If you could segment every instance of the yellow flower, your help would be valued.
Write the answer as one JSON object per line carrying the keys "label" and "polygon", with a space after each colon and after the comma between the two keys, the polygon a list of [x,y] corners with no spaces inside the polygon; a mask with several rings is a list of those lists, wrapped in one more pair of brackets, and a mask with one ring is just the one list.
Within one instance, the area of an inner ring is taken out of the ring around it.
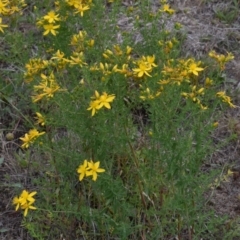
{"label": "yellow flower", "polygon": [[94,116],[99,108],[99,101],[97,100],[95,101],[91,101],[90,104],[89,108],[86,109],[88,110],[92,110],[92,112],[91,116]]}
{"label": "yellow flower", "polygon": [[32,197],[38,193],[35,191],[31,193],[27,192],[29,191],[23,190],[23,191],[20,196],[21,205],[23,205],[29,202],[30,203],[36,202],[34,201],[36,200]]}
{"label": "yellow flower", "polygon": [[50,23],[54,23],[56,21],[60,21],[59,14],[57,14],[53,11],[49,11],[51,12],[47,12],[49,13],[42,18],[46,20]]}
{"label": "yellow flower", "polygon": [[110,65],[106,63],[104,65],[101,61],[99,65],[99,70],[101,70],[102,71],[104,75],[110,75],[111,73],[111,71],[109,69]]}
{"label": "yellow flower", "polygon": [[188,72],[191,73],[195,74],[194,75],[198,76],[198,72],[201,71],[203,71],[205,69],[198,67],[199,64],[193,62],[192,64],[191,62],[188,68]]}
{"label": "yellow flower", "polygon": [[142,100],[150,99],[149,100],[153,99],[157,97],[162,93],[159,91],[155,94],[152,94],[149,88],[145,88],[147,89],[143,91],[141,91],[142,96],[141,94],[140,97]]}
{"label": "yellow flower", "polygon": [[202,110],[206,110],[207,108],[208,107],[201,104],[201,99],[200,101],[199,96],[204,95],[204,88],[201,88],[197,90],[196,88],[197,88],[196,86],[192,86],[192,92],[188,93],[184,92],[181,93],[182,96],[188,99],[190,98],[193,102],[199,105]]}
{"label": "yellow flower", "polygon": [[36,115],[35,119],[37,120],[36,124],[41,124],[39,125],[43,126],[45,125],[45,121],[46,121],[44,116],[38,112],[36,112],[37,117]]}
{"label": "yellow flower", "polygon": [[119,45],[115,45],[113,46],[114,50],[114,54],[118,56],[120,56],[124,53],[123,52],[120,47]]}
{"label": "yellow flower", "polygon": [[59,25],[54,26],[53,24],[45,24],[47,25],[43,25],[44,30],[45,28],[45,33],[44,31],[43,35],[46,35],[50,33],[55,36],[56,36],[57,32],[56,29],[57,29],[61,26]]}
{"label": "yellow flower", "polygon": [[23,144],[20,146],[23,148],[28,148],[30,144],[32,144],[36,139],[37,138],[45,133],[46,132],[39,132],[35,129],[30,129],[32,130],[28,130],[30,131],[23,136],[25,137],[22,137],[19,139],[23,141]]}
{"label": "yellow flower", "polygon": [[235,58],[234,57],[232,53],[227,53],[227,55],[226,56],[222,54],[218,54],[213,50],[209,52],[209,56],[212,58],[213,58],[217,61],[219,65],[221,70],[224,70],[225,66],[226,63],[231,60]]}
{"label": "yellow flower", "polygon": [[97,92],[99,91],[95,91],[95,96],[94,96],[91,98],[96,100],[90,102],[90,104],[89,108],[86,109],[88,110],[92,110],[92,116],[94,116],[97,111],[103,107],[108,108],[106,109],[111,109],[110,103],[115,99],[115,94],[109,95],[105,92],[101,95]]}
{"label": "yellow flower", "polygon": [[211,79],[207,77],[205,81],[205,87],[208,88],[213,85],[213,80],[211,80]]}
{"label": "yellow flower", "polygon": [[38,193],[36,191],[29,193],[29,192],[25,190],[24,189],[19,197],[14,197],[13,200],[13,205],[16,205],[16,212],[20,206],[23,211],[24,209],[24,216],[25,218],[27,214],[29,209],[35,210],[37,208],[31,205],[35,202],[35,199],[32,197]]}
{"label": "yellow flower", "polygon": [[25,136],[20,138],[20,141],[21,139],[24,143],[20,146],[23,148],[28,148],[31,142],[32,143],[33,142],[32,138],[29,136],[30,135],[26,133]]}
{"label": "yellow flower", "polygon": [[221,92],[217,92],[216,95],[218,97],[222,99],[222,101],[228,103],[230,107],[234,108],[237,106],[235,105],[231,102],[231,98],[225,94],[225,91],[219,91]]}
{"label": "yellow flower", "polygon": [[234,172],[229,169],[228,168],[227,175],[226,173],[223,177],[223,181],[225,182],[229,182],[229,178],[233,176]]}
{"label": "yellow flower", "polygon": [[87,41],[87,45],[90,47],[93,47],[95,42],[94,39],[91,39]]}
{"label": "yellow flower", "polygon": [[209,107],[202,105],[201,103],[199,104],[201,109],[203,110],[207,110],[208,108]]}
{"label": "yellow flower", "polygon": [[190,93],[186,93],[184,91],[181,95],[184,97],[189,98],[191,98],[193,102],[201,103],[200,102],[200,101],[197,97],[197,96],[205,94],[204,93],[204,88],[199,88],[201,89],[196,90],[196,86],[193,86],[192,88],[192,92]]}
{"label": "yellow flower", "polygon": [[126,54],[129,55],[130,55],[133,49],[129,46],[127,46],[126,49]]}
{"label": "yellow flower", "polygon": [[51,73],[50,76],[47,76],[43,74],[41,74],[41,77],[42,79],[39,85],[35,85],[34,87],[34,91],[37,93],[32,97],[33,102],[36,102],[40,100],[45,97],[50,98],[52,98],[53,97],[55,92],[60,91],[64,91],[64,89],[60,89],[60,87],[57,83],[55,79],[55,77],[53,73]]}
{"label": "yellow flower", "polygon": [[76,8],[75,6],[76,10],[75,13],[80,13],[81,17],[83,17],[84,13],[84,11],[86,11],[90,9],[91,8],[87,5],[84,5],[80,3]]}
{"label": "yellow flower", "polygon": [[151,67],[156,67],[158,66],[154,63],[155,59],[155,55],[151,56],[146,56],[148,57],[143,56],[140,61],[140,63],[145,63],[145,64],[150,66]]}
{"label": "yellow flower", "polygon": [[92,180],[95,181],[96,181],[98,175],[96,174],[98,173],[105,172],[105,169],[103,169],[99,168],[100,163],[99,161],[95,163],[91,160],[92,161],[88,162],[88,166],[87,170],[89,171],[86,172],[86,176],[92,176]]}
{"label": "yellow flower", "polygon": [[0,3],[0,14],[3,14],[4,15],[8,13],[8,9],[4,7],[6,6],[10,3],[7,1],[1,0]]}
{"label": "yellow flower", "polygon": [[0,30],[3,34],[4,32],[3,28],[5,28],[9,26],[7,25],[2,24],[2,18],[0,18]]}
{"label": "yellow flower", "polygon": [[77,53],[78,52],[74,52],[73,55],[74,56],[69,57],[72,59],[70,60],[69,61],[70,65],[79,65],[81,67],[84,65],[88,65],[86,64],[88,63],[84,62],[84,56],[83,52]]}
{"label": "yellow flower", "polygon": [[24,211],[24,216],[25,218],[27,214],[29,209],[36,210],[37,208],[31,205],[33,204],[29,202],[27,203],[25,203],[25,204],[21,206],[21,209],[25,210]]}
{"label": "yellow flower", "polygon": [[233,176],[234,172],[229,169],[228,169],[227,174],[228,178],[230,176]]}
{"label": "yellow flower", "polygon": [[17,211],[18,210],[20,205],[21,205],[21,198],[20,198],[16,196],[16,197],[13,198],[13,205],[16,205],[15,211]]}
{"label": "yellow flower", "polygon": [[109,103],[110,103],[111,101],[112,103],[115,98],[115,96],[113,95],[107,95],[106,91],[105,93],[104,91],[103,93],[98,99],[99,103],[99,107],[98,109],[102,108],[103,106],[107,108],[108,109],[112,108],[111,107]]}
{"label": "yellow flower", "polygon": [[77,8],[80,2],[79,0],[66,0],[66,3],[70,6],[75,7],[73,8]]}
{"label": "yellow flower", "polygon": [[178,30],[182,28],[182,24],[178,22],[176,22],[174,26],[176,30]]}
{"label": "yellow flower", "polygon": [[138,65],[138,68],[134,68],[133,70],[134,74],[135,74],[140,78],[144,76],[145,75],[149,76],[150,77],[152,76],[148,73],[151,72],[152,68],[149,64],[144,62],[140,62]]}
{"label": "yellow flower", "polygon": [[27,68],[27,73],[26,71],[24,75],[25,77],[25,81],[29,83],[30,82],[33,80],[33,75],[38,74],[39,72],[47,67],[48,67],[49,63],[49,61],[40,59],[30,59],[28,63],[25,66],[26,70]]}
{"label": "yellow flower", "polygon": [[64,56],[65,54],[59,50],[57,50],[58,51],[54,54],[52,55],[54,56],[50,59],[55,59],[60,60],[64,59]]}
{"label": "yellow flower", "polygon": [[171,9],[169,4],[164,4],[162,8],[161,10],[160,8],[160,12],[165,12],[171,15],[172,14],[176,11],[172,9]]}
{"label": "yellow flower", "polygon": [[122,74],[126,77],[132,76],[132,73],[129,69],[129,68],[128,64],[123,64],[122,67],[122,69],[118,69],[116,65],[113,70],[116,72],[118,72]]}
{"label": "yellow flower", "polygon": [[77,168],[77,172],[80,174],[79,177],[79,181],[83,181],[82,180],[85,176],[87,171],[87,167],[88,165],[87,160],[84,160],[84,163]]}

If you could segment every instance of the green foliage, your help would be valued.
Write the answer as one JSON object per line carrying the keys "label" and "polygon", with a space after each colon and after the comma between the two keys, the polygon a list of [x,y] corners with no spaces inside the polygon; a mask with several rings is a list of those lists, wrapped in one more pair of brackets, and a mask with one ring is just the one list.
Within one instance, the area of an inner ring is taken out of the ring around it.
{"label": "green foliage", "polygon": [[232,0],[234,1],[228,1],[225,5],[225,6],[216,10],[215,15],[220,21],[224,22],[229,24],[233,22],[238,18],[239,14],[239,2],[236,0]]}
{"label": "green foliage", "polygon": [[[235,108],[230,99],[224,92],[217,92],[224,65],[232,56],[223,59],[218,55],[213,55],[216,62],[211,72],[207,73],[202,62],[191,58],[187,59],[179,55],[182,39],[177,39],[178,30],[166,31],[165,24],[172,12],[161,7],[160,11],[152,14],[149,1],[138,1],[135,8],[127,8],[118,1],[105,4],[96,0],[91,5],[89,1],[83,1],[90,9],[83,12],[83,16],[72,13],[76,10],[64,0],[56,4],[38,4],[36,12],[39,28],[46,36],[33,36],[26,44],[36,40],[36,45],[41,47],[32,58],[25,61],[24,82],[27,86],[27,99],[29,110],[24,119],[24,123],[28,128],[25,135],[20,138],[27,159],[18,158],[20,167],[28,169],[31,176],[31,188],[37,191],[36,201],[32,202],[37,209],[29,212],[23,224],[34,239],[56,239],[60,236],[67,239],[166,239],[176,236],[180,239],[214,239],[220,232],[225,219],[215,217],[213,212],[208,209],[204,195],[212,182],[212,175],[201,171],[202,164],[206,162],[213,149],[211,134],[214,130],[213,124],[217,113],[216,109],[224,102]],[[60,26],[53,35],[45,32],[45,24],[40,23],[52,9],[62,18],[56,24]],[[119,18],[130,16],[126,22],[132,27],[117,26]],[[18,58],[19,45],[14,39],[13,49],[14,58]],[[88,172],[79,180],[79,170]],[[91,164],[99,162],[100,166],[94,169]],[[95,169],[97,174],[97,179],[93,179]],[[84,167],[84,160],[88,160],[88,165]],[[27,41],[19,35],[21,42]],[[29,131],[35,125],[36,131]],[[74,41],[74,34],[78,41]]]}

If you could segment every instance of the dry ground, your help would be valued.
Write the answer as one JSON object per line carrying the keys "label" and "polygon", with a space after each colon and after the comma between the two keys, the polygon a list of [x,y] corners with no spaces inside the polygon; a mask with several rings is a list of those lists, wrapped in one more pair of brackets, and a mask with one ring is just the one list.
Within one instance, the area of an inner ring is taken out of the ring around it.
{"label": "dry ground", "polygon": [[[226,81],[223,86],[230,91],[234,97],[234,103],[239,106],[224,113],[219,120],[219,127],[213,137],[217,144],[221,142],[232,133],[235,133],[237,137],[225,146],[214,153],[206,166],[203,167],[205,172],[211,168],[222,168],[226,166],[231,168],[234,174],[229,183],[224,183],[213,192],[209,193],[207,197],[212,194],[208,204],[215,209],[217,215],[227,214],[234,220],[238,219],[240,215],[240,43],[240,11],[239,9],[240,1],[235,1],[238,7],[236,16],[228,23],[224,22],[229,18],[224,19],[219,15],[222,11],[226,16],[228,12],[235,11],[233,1],[229,0],[176,0],[172,2],[173,8],[178,11],[172,20],[180,22],[183,26],[183,30],[186,35],[186,39],[183,52],[187,55],[193,55],[200,58],[208,53],[212,48],[221,53],[232,52],[235,56],[235,60],[227,65],[227,70]],[[0,189],[1,193],[0,210],[0,240],[28,240],[32,239],[21,226],[21,213],[15,212],[11,204],[11,200],[13,196],[12,188],[11,184],[24,184],[27,180],[27,173],[18,167],[14,154],[17,146],[12,142],[6,141],[5,136],[2,134],[0,141],[1,145],[1,157],[4,157],[4,161],[0,166]],[[5,122],[1,118],[0,129],[6,129]],[[125,1],[125,5],[132,5],[131,1]],[[174,23],[169,21],[169,26]]]}

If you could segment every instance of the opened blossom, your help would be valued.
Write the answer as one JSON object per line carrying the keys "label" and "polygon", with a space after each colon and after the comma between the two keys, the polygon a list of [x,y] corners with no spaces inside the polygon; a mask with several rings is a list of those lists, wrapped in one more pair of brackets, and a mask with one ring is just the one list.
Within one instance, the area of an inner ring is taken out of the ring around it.
{"label": "opened blossom", "polygon": [[35,129],[30,129],[32,130],[28,130],[30,131],[24,135],[25,136],[20,138],[20,140],[24,143],[20,146],[23,148],[27,148],[32,144],[33,144],[36,139],[40,136],[44,134],[46,132],[39,132],[39,131]]}
{"label": "opened blossom", "polygon": [[99,173],[105,172],[105,169],[99,168],[100,164],[100,162],[99,161],[95,163],[92,160],[88,162],[88,171],[86,172],[86,176],[92,176],[92,180],[95,181],[97,180],[98,174]]}
{"label": "opened blossom", "polygon": [[77,169],[77,171],[79,174],[79,181],[82,181],[84,177],[92,176],[92,180],[95,181],[97,180],[98,174],[99,173],[105,172],[105,169],[100,168],[100,161],[99,161],[95,163],[91,160],[90,161],[86,160],[84,160],[84,163],[80,165]]}
{"label": "opened blossom", "polygon": [[103,107],[108,108],[106,109],[111,109],[111,107],[110,103],[115,99],[115,95],[113,94],[109,95],[105,92],[103,92],[101,96],[98,92],[99,91],[95,91],[95,96],[92,97],[92,99],[95,99],[90,102],[90,104],[89,108],[86,109],[92,111],[92,116],[94,116],[98,110],[102,108]]}
{"label": "opened blossom", "polygon": [[76,8],[76,9],[75,13],[79,13],[82,18],[83,16],[85,11],[89,10],[91,8],[87,5],[79,4]]}
{"label": "opened blossom", "polygon": [[57,21],[60,21],[59,14],[57,14],[53,11],[49,11],[51,12],[47,12],[49,13],[43,17],[43,19],[48,21],[48,23],[53,23]]}
{"label": "opened blossom", "polygon": [[198,72],[202,71],[205,69],[200,67],[199,68],[199,63],[191,62],[193,63],[190,63],[188,67],[188,71],[189,73],[193,73],[194,75],[198,76]]}
{"label": "opened blossom", "polygon": [[141,78],[142,77],[145,75],[149,76],[150,77],[152,76],[149,74],[152,70],[152,68],[150,64],[145,62],[140,62],[138,65],[138,67],[133,69],[134,74],[138,76],[137,77]]}
{"label": "opened blossom", "polygon": [[24,210],[24,216],[25,218],[28,213],[28,211],[29,209],[36,210],[37,208],[33,206],[34,201],[35,203],[35,199],[34,197],[37,193],[36,191],[32,192],[28,192],[27,190],[23,190],[19,197],[17,196],[14,197],[12,202],[14,206],[15,204],[16,206],[15,211],[16,209],[16,211],[20,209]]}
{"label": "opened blossom", "polygon": [[45,30],[43,34],[44,35],[48,35],[50,33],[55,36],[56,36],[57,32],[56,29],[60,28],[60,25],[55,25],[55,26],[51,23],[49,24],[43,25],[44,30]]}
{"label": "opened blossom", "polygon": [[87,169],[88,163],[87,165],[87,160],[84,160],[84,163],[80,165],[77,169],[77,171],[79,174],[79,182],[80,180],[81,182],[86,175]]}

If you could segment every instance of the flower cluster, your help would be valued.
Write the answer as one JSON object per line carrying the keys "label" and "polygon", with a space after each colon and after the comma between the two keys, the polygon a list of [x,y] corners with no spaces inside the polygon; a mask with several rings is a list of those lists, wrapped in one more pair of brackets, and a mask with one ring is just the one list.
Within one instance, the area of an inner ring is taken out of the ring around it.
{"label": "flower cluster", "polygon": [[84,163],[77,168],[77,172],[79,173],[79,181],[82,181],[84,177],[92,176],[92,180],[95,181],[97,180],[98,174],[98,173],[105,172],[105,169],[99,168],[100,164],[100,162],[99,161],[95,163],[91,160],[90,161],[86,160],[84,160]]}
{"label": "flower cluster", "polygon": [[32,130],[28,130],[30,131],[23,136],[25,137],[21,137],[20,140],[22,140],[23,144],[20,146],[23,148],[27,148],[31,145],[29,144],[33,144],[33,143],[37,138],[45,133],[46,132],[39,132],[39,131],[35,129],[30,129]]}
{"label": "flower cluster", "polygon": [[203,87],[199,89],[198,90],[196,85],[194,85],[191,90],[193,90],[189,93],[183,92],[181,95],[186,98],[189,99],[190,99],[195,103],[199,105],[202,110],[206,110],[208,108],[205,106],[203,106],[201,102],[199,97],[203,95],[204,95],[204,89]]}
{"label": "flower cluster", "polygon": [[225,91],[219,91],[221,92],[217,92],[216,95],[217,97],[221,98],[223,102],[227,103],[230,107],[235,108],[236,106],[231,102],[231,98],[225,94]]}
{"label": "flower cluster", "polygon": [[71,55],[69,62],[71,67],[72,66],[77,65],[81,67],[84,65],[88,65],[87,64],[84,59],[85,59],[84,54],[83,52],[75,52],[75,50],[72,54],[72,57]]}
{"label": "flower cluster", "polygon": [[64,69],[69,62],[69,60],[63,56],[65,56],[65,54],[59,50],[57,50],[52,56],[50,60],[48,61],[48,65],[55,68],[59,70]]}
{"label": "flower cluster", "polygon": [[27,5],[26,4],[24,0],[13,1],[7,0],[0,0],[0,14],[5,16],[9,16],[14,14],[15,13],[21,13],[22,9],[23,8]]}
{"label": "flower cluster", "polygon": [[24,74],[24,78],[26,83],[30,83],[33,79],[33,77],[39,73],[41,71],[47,68],[49,64],[49,61],[37,58],[32,58],[34,59],[30,59],[28,63],[25,64],[26,72]]}
{"label": "flower cluster", "polygon": [[103,92],[101,96],[98,92],[99,91],[95,91],[95,96],[92,97],[93,100],[90,103],[90,105],[88,109],[86,110],[91,110],[92,112],[92,116],[94,116],[97,111],[103,107],[108,108],[106,109],[111,109],[110,103],[115,99],[115,94],[109,95],[105,92]]}
{"label": "flower cluster", "polygon": [[37,208],[33,206],[32,206],[35,201],[36,200],[32,197],[38,193],[36,191],[32,192],[31,193],[25,190],[24,189],[18,198],[17,196],[13,198],[13,205],[17,205],[16,206],[15,210],[17,211],[20,207],[23,211],[24,209],[24,218],[27,214],[29,209],[35,210]]}
{"label": "flower cluster", "polygon": [[4,28],[8,27],[8,25],[2,23],[3,21],[1,15],[4,16],[9,16],[14,14],[15,13],[20,13],[21,15],[22,8],[26,6],[24,0],[15,1],[5,0],[0,0],[0,28],[0,32],[4,33],[3,27]]}
{"label": "flower cluster", "polygon": [[154,55],[152,56],[148,56],[146,57],[144,56],[136,62],[137,66],[137,68],[133,68],[133,71],[135,75],[139,78],[146,76],[151,77],[150,73],[152,72],[153,68],[158,66],[153,62],[155,61],[155,57]]}
{"label": "flower cluster", "polygon": [[[71,104],[70,111],[74,113],[80,109],[78,106],[88,106],[83,110],[94,116],[101,108],[111,109],[113,101],[116,97],[115,94],[107,94],[113,89],[118,90],[117,96],[120,101],[121,93],[123,98],[128,94],[131,98],[132,88],[134,92],[132,104],[136,98],[134,94],[137,92],[139,98],[143,101],[163,99],[168,87],[174,89],[178,87],[181,89],[176,93],[181,94],[181,98],[185,101],[189,100],[195,104],[203,110],[207,109],[204,100],[208,88],[213,85],[214,81],[209,78],[204,81],[201,74],[205,69],[201,61],[192,58],[186,59],[178,59],[170,57],[178,43],[177,39],[171,37],[168,31],[164,31],[165,36],[160,41],[156,42],[160,47],[155,55],[141,55],[130,46],[113,45],[111,48],[103,49],[100,56],[96,56],[97,51],[90,51],[94,46],[94,40],[88,35],[86,31],[82,30],[72,36],[70,42],[61,49],[55,49],[47,52],[44,59],[30,59],[25,68],[27,69],[24,75],[26,83],[32,83],[33,89],[32,102],[38,104],[44,112],[53,110],[60,111],[62,106],[66,108],[67,104]],[[69,15],[69,9],[73,11],[73,15],[77,14],[82,17],[90,8],[93,0],[65,0],[60,3],[66,6],[63,11],[59,8],[48,12],[36,24],[44,29],[43,35],[53,34],[55,37],[60,27],[60,22],[66,20]],[[79,175],[79,181],[81,181],[86,177],[91,177],[93,181],[97,180],[99,173],[104,173],[106,169],[100,168],[100,161],[84,160],[76,170]],[[19,197],[13,198],[13,204],[16,205],[16,212],[19,208],[23,210],[26,217],[29,209],[37,209],[32,205],[36,200],[32,197],[37,193],[24,190]],[[21,147],[26,149],[40,136],[46,132],[40,132],[36,129],[32,129],[19,139],[23,142]],[[57,92],[64,91],[66,86],[68,93],[68,98],[65,106],[65,97],[62,101],[64,105],[62,105],[56,101],[57,106],[55,109],[54,100],[48,105],[48,101],[54,97]],[[226,56],[210,52],[209,56],[215,58],[223,70],[225,63],[234,58],[230,53]],[[161,0],[162,8],[158,11],[172,15],[175,11],[168,5],[166,0]],[[36,111],[35,119],[37,124],[43,127],[46,123],[45,116]],[[224,92],[219,92],[215,95],[234,108],[230,97],[226,96]],[[0,0],[0,14],[4,14],[4,8],[8,0]],[[7,27],[7,25],[2,24],[2,18],[0,18],[0,31]],[[68,117],[67,109],[63,109],[64,117]],[[97,42],[97,50],[101,49],[102,44]],[[100,93],[94,89],[104,89],[104,92]],[[95,91],[94,95],[90,99],[89,93]],[[66,9],[66,16],[59,15]],[[79,28],[83,28],[82,23],[75,25]],[[62,47],[61,44],[54,44],[53,48],[57,46]],[[80,85],[75,86],[74,83],[78,83],[81,78]],[[55,127],[49,127],[47,131],[51,131]],[[153,131],[149,130],[149,136],[153,135]],[[70,52],[65,47],[71,46]],[[115,82],[123,84],[115,85]],[[69,123],[66,127],[68,132]],[[60,4],[58,0],[55,5]],[[94,121],[96,125],[100,122]],[[113,0],[107,2],[114,2]]]}
{"label": "flower cluster", "polygon": [[52,98],[55,92],[60,91],[60,87],[56,81],[53,72],[48,76],[41,74],[41,82],[37,85],[34,86],[35,95],[32,96],[33,103],[34,102],[40,101],[42,98],[46,97],[47,98]]}
{"label": "flower cluster", "polygon": [[61,19],[60,20],[59,14],[55,13],[54,11],[50,11],[37,22],[37,26],[42,27],[43,27],[45,31],[44,31],[43,35],[48,35],[50,33],[55,36],[58,32],[55,30],[61,27],[60,26],[58,23]]}
{"label": "flower cluster", "polygon": [[125,46],[127,47],[124,49],[120,49],[122,48],[118,45],[113,45],[113,49],[112,50],[108,49],[105,50],[103,54],[102,54],[105,59],[112,59],[116,58],[116,60],[120,60],[123,56],[123,59],[127,58],[128,61],[129,59],[130,61],[131,57],[130,55],[133,49],[129,46]]}
{"label": "flower cluster", "polygon": [[83,17],[85,11],[89,10],[90,8],[90,6],[92,2],[92,0],[66,0],[66,3],[74,9],[76,11],[73,13],[78,14],[80,14],[81,17]]}
{"label": "flower cluster", "polygon": [[229,61],[233,59],[234,59],[234,57],[232,53],[227,53],[227,55],[219,54],[218,54],[214,51],[210,51],[209,54],[210,57],[216,60],[219,65],[221,70],[224,70],[225,68],[225,64]]}
{"label": "flower cluster", "polygon": [[78,34],[75,34],[72,36],[70,45],[74,47],[75,52],[80,52],[84,51],[87,47],[93,47],[94,43],[94,40],[89,38],[86,31],[79,31]]}

